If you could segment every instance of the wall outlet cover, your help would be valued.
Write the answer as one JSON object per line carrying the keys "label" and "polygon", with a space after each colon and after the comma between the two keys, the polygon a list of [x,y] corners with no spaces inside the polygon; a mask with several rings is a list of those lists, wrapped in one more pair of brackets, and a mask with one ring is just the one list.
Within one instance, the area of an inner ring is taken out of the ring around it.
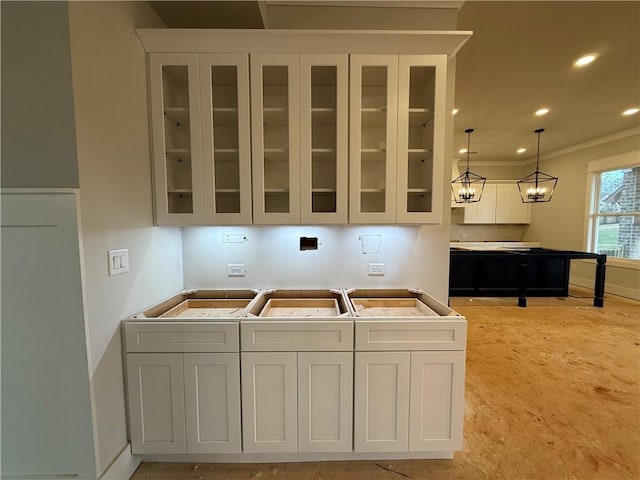
{"label": "wall outlet cover", "polygon": [[244,264],[227,264],[227,276],[232,277],[242,277],[246,276],[246,265]]}
{"label": "wall outlet cover", "polygon": [[371,276],[384,276],[385,274],[385,266],[387,266],[383,263],[368,263],[368,275]]}

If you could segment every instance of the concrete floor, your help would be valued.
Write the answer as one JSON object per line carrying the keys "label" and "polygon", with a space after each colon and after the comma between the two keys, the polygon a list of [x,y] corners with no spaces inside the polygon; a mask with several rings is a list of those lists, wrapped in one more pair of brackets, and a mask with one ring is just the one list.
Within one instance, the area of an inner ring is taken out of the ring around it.
{"label": "concrete floor", "polygon": [[468,335],[464,451],[455,453],[454,460],[330,462],[275,464],[233,464],[143,463],[132,478],[136,480],[213,480],[250,479],[321,480],[435,479],[600,480],[636,480],[640,478],[640,303],[608,295],[603,310],[593,307],[587,291],[578,292],[575,297],[530,299],[528,308],[517,308],[514,299],[451,299],[452,307],[468,318]]}

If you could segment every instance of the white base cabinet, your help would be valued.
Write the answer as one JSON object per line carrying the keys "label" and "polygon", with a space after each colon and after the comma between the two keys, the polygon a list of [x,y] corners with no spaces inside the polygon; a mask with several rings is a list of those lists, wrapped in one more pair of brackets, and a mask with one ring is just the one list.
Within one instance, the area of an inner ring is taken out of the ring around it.
{"label": "white base cabinet", "polygon": [[241,453],[239,353],[128,353],[127,358],[127,369],[131,444],[133,454],[152,453]]}
{"label": "white base cabinet", "polygon": [[329,452],[348,452],[352,450],[352,404],[353,354],[349,352],[243,352],[242,357],[242,375],[243,425],[244,453]]}

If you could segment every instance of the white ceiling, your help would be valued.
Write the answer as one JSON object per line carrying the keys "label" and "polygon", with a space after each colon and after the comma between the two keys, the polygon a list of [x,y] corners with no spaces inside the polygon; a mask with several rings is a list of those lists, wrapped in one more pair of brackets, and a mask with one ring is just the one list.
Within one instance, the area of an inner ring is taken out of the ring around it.
{"label": "white ceiling", "polygon": [[[291,5],[385,6],[385,17],[392,17],[396,5],[406,14],[406,7],[421,8],[423,15],[429,15],[427,9],[458,8],[458,30],[472,30],[474,34],[458,54],[456,74],[456,106],[461,111],[455,116],[454,155],[463,157],[457,150],[466,146],[465,128],[475,128],[471,140],[472,162],[503,163],[525,162],[535,156],[536,128],[545,128],[541,141],[541,154],[547,153],[623,131],[640,127],[640,114],[624,117],[620,113],[627,108],[640,106],[640,2],[550,1],[535,2],[519,1],[467,1],[460,7],[461,2],[396,1],[356,2],[266,0],[262,1],[218,2],[166,1],[150,2],[169,27],[197,28],[264,28],[266,11],[269,6]],[[571,64],[577,57],[592,52],[598,53],[597,61],[579,70]],[[551,110],[545,117],[536,117],[533,112],[543,106]],[[353,8],[341,10],[340,15],[355,14]],[[528,151],[520,155],[515,152],[520,146]]]}
{"label": "white ceiling", "polygon": [[[473,30],[474,34],[458,54],[456,73],[456,106],[460,111],[455,118],[455,151],[466,146],[465,128],[475,128],[471,141],[472,161],[493,162],[517,161],[535,156],[536,128],[546,128],[541,137],[541,153],[554,151],[639,126],[640,114],[624,117],[620,112],[631,107],[640,107],[640,2],[472,2],[464,3],[458,14],[458,29]],[[591,52],[599,54],[595,62],[581,69],[573,66],[574,59]],[[542,106],[551,109],[547,116],[537,117],[533,113]],[[518,155],[515,150],[520,147],[528,148],[526,153]]]}

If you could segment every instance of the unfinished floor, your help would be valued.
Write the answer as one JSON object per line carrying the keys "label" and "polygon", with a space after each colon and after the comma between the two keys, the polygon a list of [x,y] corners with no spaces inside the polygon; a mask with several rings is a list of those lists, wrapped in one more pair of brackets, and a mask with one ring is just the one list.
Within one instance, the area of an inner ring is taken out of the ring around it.
{"label": "unfinished floor", "polygon": [[640,303],[611,296],[606,297],[604,309],[593,307],[586,291],[573,289],[570,298],[530,298],[528,308],[515,307],[515,299],[485,299],[453,298],[451,306],[468,318],[468,338],[464,451],[456,453],[453,460],[328,462],[276,464],[234,464],[142,463],[132,478],[136,480],[194,480],[271,479],[296,480],[460,479],[569,480],[636,480],[640,478]]}

